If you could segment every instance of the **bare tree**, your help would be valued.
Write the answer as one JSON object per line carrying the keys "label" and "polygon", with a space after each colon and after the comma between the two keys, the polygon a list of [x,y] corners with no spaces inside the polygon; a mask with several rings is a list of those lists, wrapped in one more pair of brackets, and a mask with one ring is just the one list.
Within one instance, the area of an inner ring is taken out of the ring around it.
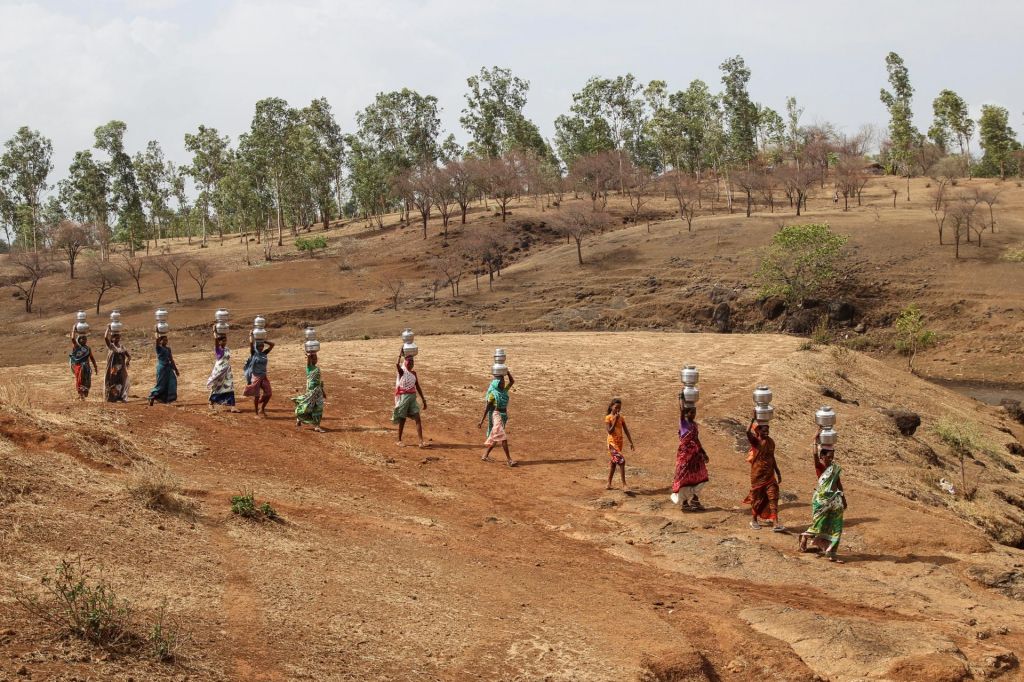
{"label": "bare tree", "polygon": [[179,290],[179,280],[181,270],[192,260],[187,256],[183,254],[163,254],[152,259],[153,264],[166,275],[172,286],[174,293],[176,302],[180,303]]}
{"label": "bare tree", "polygon": [[581,188],[590,195],[593,210],[598,210],[598,200],[601,200],[600,210],[606,207],[609,187],[613,184],[618,172],[619,157],[613,152],[601,152],[581,157],[574,162],[570,170],[570,175],[575,185]]}
{"label": "bare tree", "polygon": [[399,177],[398,186],[400,193],[407,198],[407,202],[412,204],[419,212],[422,220],[423,238],[427,239],[427,227],[434,201],[432,193],[435,181],[434,176],[438,173],[435,166],[425,163],[408,170]]}
{"label": "bare tree", "polygon": [[466,266],[464,258],[460,254],[447,253],[434,259],[432,265],[432,269],[443,277],[446,284],[450,287],[453,298],[459,296],[459,291],[460,281],[465,271]]}
{"label": "bare tree", "polygon": [[746,200],[745,214],[747,218],[752,215],[753,193],[760,183],[760,174],[754,170],[741,170],[735,172],[730,175],[730,180],[738,186],[744,193]]}
{"label": "bare tree", "polygon": [[818,178],[817,167],[809,165],[803,165],[799,167],[791,167],[780,169],[779,174],[786,192],[791,202],[795,204],[797,217],[801,215],[801,206],[805,206],[807,197],[811,187]]}
{"label": "bare tree", "polygon": [[636,165],[627,159],[624,165],[624,172],[626,176],[623,183],[629,200],[634,222],[638,222],[643,205],[647,203],[654,178],[652,174],[648,169]]}
{"label": "bare tree", "polygon": [[388,295],[388,297],[391,301],[393,309],[397,311],[400,296],[406,282],[402,279],[398,278],[384,277],[382,281],[383,286]]}
{"label": "bare tree", "polygon": [[931,209],[939,235],[939,244],[943,245],[944,226],[948,217],[949,207],[949,198],[946,184],[939,184],[933,189],[932,194],[933,201]]}
{"label": "bare tree", "polygon": [[961,195],[951,209],[949,217],[952,223],[955,247],[955,258],[959,260],[959,249],[961,241],[965,235],[969,241],[973,222],[975,218],[977,204],[967,196]]}
{"label": "bare tree", "polygon": [[442,219],[443,239],[447,243],[449,223],[456,201],[452,178],[452,171],[446,167],[434,171],[431,175],[431,195],[435,206]]}
{"label": "bare tree", "polygon": [[56,249],[60,250],[69,266],[69,274],[71,280],[75,278],[75,264],[82,251],[87,248],[90,242],[89,232],[84,226],[74,221],[64,220],[57,227],[53,237],[53,244]]}
{"label": "bare tree", "polygon": [[39,251],[18,251],[12,255],[10,262],[19,269],[19,273],[23,276],[22,280],[12,281],[12,285],[20,292],[25,305],[25,313],[32,313],[38,283],[41,279],[54,272],[54,264],[47,259],[45,254]]}
{"label": "bare tree", "polygon": [[692,231],[693,222],[700,199],[702,186],[687,174],[679,170],[673,170],[664,175],[677,201],[681,217],[687,222],[688,231]]}
{"label": "bare tree", "polygon": [[560,214],[557,223],[557,229],[562,233],[573,239],[576,245],[578,264],[583,266],[582,249],[582,243],[586,236],[607,226],[611,222],[608,213],[578,209],[567,209]]}
{"label": "bare tree", "polygon": [[192,267],[189,271],[189,275],[197,284],[200,294],[200,301],[204,300],[205,290],[208,283],[215,275],[215,271],[213,267],[208,261],[202,260],[198,260],[193,263]]}
{"label": "bare tree", "polygon": [[500,207],[502,222],[506,221],[509,203],[523,191],[524,180],[518,160],[513,153],[501,157],[489,160],[486,164],[486,182],[490,194]]}
{"label": "bare tree", "polygon": [[450,163],[446,168],[451,184],[454,200],[459,207],[461,214],[461,224],[465,224],[467,211],[476,191],[474,176],[475,167],[470,161],[461,160]]}
{"label": "bare tree", "polygon": [[974,189],[974,197],[977,204],[984,203],[988,206],[989,220],[988,225],[992,233],[996,232],[995,228],[996,222],[994,219],[994,204],[997,203],[1001,190],[997,189],[984,189],[979,187]]}
{"label": "bare tree", "polygon": [[145,262],[142,258],[130,256],[127,252],[122,253],[122,262],[121,267],[133,280],[136,283],[137,293],[141,293],[141,277]]}
{"label": "bare tree", "polygon": [[[509,245],[509,238],[507,233],[501,230],[476,231],[467,242],[467,250],[471,258],[484,268],[488,275],[488,281],[489,289],[493,290],[493,283],[496,273],[499,277],[505,260],[505,254]],[[480,272],[477,268],[474,273],[479,276]],[[479,285],[477,281],[477,288],[479,291]]]}
{"label": "bare tree", "polygon": [[91,263],[87,277],[89,282],[97,296],[95,312],[99,316],[101,303],[105,294],[112,289],[121,287],[124,281],[124,275],[123,271],[109,262],[96,259]]}

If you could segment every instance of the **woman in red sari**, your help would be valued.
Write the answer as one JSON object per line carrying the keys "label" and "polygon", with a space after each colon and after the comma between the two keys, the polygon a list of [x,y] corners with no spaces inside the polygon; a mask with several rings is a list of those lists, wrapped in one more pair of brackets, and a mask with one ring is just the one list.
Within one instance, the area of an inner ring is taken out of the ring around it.
{"label": "woman in red sari", "polygon": [[751,504],[752,516],[749,526],[756,531],[762,528],[758,520],[771,522],[774,533],[787,531],[778,516],[779,486],[783,480],[775,458],[775,442],[769,435],[769,424],[758,424],[755,414],[748,427],[747,436],[751,447],[746,461],[751,464],[751,489],[743,504]]}
{"label": "woman in red sari", "polygon": [[708,456],[699,440],[698,426],[695,421],[696,413],[696,405],[687,405],[680,394],[679,401],[680,412],[679,433],[679,444],[676,455],[676,461],[671,498],[673,504],[681,503],[682,512],[704,510],[696,494],[705,486],[709,479],[707,468]]}

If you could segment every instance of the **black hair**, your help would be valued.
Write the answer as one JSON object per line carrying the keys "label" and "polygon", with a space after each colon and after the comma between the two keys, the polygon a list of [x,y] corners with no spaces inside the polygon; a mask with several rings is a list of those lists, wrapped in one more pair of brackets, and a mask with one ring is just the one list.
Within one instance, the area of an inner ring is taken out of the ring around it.
{"label": "black hair", "polygon": [[622,404],[621,398],[613,397],[608,406],[606,414],[611,414],[612,408],[615,404]]}

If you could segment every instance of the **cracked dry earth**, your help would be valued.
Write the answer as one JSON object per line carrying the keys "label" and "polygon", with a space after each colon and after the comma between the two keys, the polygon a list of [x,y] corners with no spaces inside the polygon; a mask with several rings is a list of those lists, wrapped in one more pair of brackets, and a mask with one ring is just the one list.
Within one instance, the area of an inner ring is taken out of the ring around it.
{"label": "cracked dry earth", "polygon": [[[211,363],[207,354],[182,353],[178,405],[146,407],[153,358],[138,357],[132,368],[137,399],[123,406],[74,401],[67,365],[37,365],[0,370],[4,401],[0,413],[0,679],[385,680],[879,680],[1018,679],[1016,652],[1024,650],[1023,552],[996,544],[954,504],[929,504],[938,474],[913,453],[938,445],[925,430],[905,440],[875,408],[910,405],[928,422],[950,412],[972,419],[992,439],[1005,427],[996,412],[855,353],[799,350],[800,340],[791,337],[648,333],[538,334],[421,337],[418,369],[430,404],[424,419],[431,448],[397,447],[389,420],[395,344],[378,341],[325,342],[321,354],[328,394],[324,434],[295,430],[287,400],[303,381],[301,350],[281,344],[270,359],[275,392],[267,421],[245,414],[208,413],[204,383]],[[783,476],[782,520],[798,531],[809,521],[814,474],[809,452],[820,376],[838,371],[858,406],[838,404],[841,462],[850,503],[839,566],[797,551],[797,535],[750,531],[742,501],[750,482],[741,439],[755,382],[773,386],[778,417],[773,427]],[[176,665],[110,655],[57,635],[16,606],[14,591],[32,590],[63,555],[83,557],[144,611],[168,602],[168,610],[190,634]],[[702,395],[698,420],[711,461],[704,514],[684,514],[668,500],[675,450],[677,370],[686,361],[700,365]],[[477,426],[493,346],[505,346],[517,381],[510,406],[509,433],[518,468],[479,461],[482,433]],[[126,478],[145,460],[168,466],[199,507],[194,518],[144,509],[125,491]],[[638,450],[628,454],[629,490],[604,490],[607,465],[601,419],[612,395],[621,395]],[[245,488],[277,507],[282,523],[257,523],[231,517],[227,498]],[[1017,474],[1004,473],[998,485],[1020,484]]]}

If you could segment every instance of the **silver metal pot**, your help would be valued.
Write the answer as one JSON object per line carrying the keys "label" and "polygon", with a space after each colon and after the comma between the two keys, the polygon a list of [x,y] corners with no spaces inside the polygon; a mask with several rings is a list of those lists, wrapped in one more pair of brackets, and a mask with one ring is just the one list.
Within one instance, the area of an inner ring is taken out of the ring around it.
{"label": "silver metal pot", "polygon": [[90,328],[88,323],[84,321],[78,321],[75,326],[75,332],[78,334],[87,334]]}
{"label": "silver metal pot", "polygon": [[836,414],[831,406],[821,406],[815,413],[815,420],[817,425],[827,428],[833,427],[836,422]]}
{"label": "silver metal pot", "polygon": [[685,403],[696,403],[699,399],[699,390],[696,386],[686,385],[683,390],[683,398]]}
{"label": "silver metal pot", "polygon": [[496,348],[494,354],[494,359],[496,364],[505,364],[507,357],[506,352],[504,348]]}
{"label": "silver metal pot", "polygon": [[410,328],[406,328],[401,334],[402,339],[404,344],[413,344],[415,336],[413,330]]}
{"label": "silver metal pot", "polygon": [[259,315],[254,319],[254,328],[260,329],[265,328],[266,324],[266,320],[263,316]]}
{"label": "silver metal pot", "polygon": [[307,340],[304,345],[305,351],[307,353],[316,353],[320,351],[320,341],[314,339],[310,340]]}
{"label": "silver metal pot", "polygon": [[699,380],[699,372],[696,366],[692,365],[685,365],[680,373],[681,380],[684,385],[691,386],[695,385]]}
{"label": "silver metal pot", "polygon": [[405,357],[415,357],[418,353],[418,346],[414,343],[404,343],[403,346],[403,353]]}
{"label": "silver metal pot", "polygon": [[76,321],[79,322],[85,322],[87,318],[87,313],[84,311],[78,311],[76,314]]}
{"label": "silver metal pot", "polygon": [[824,428],[819,436],[819,441],[822,446],[835,446],[837,439],[837,432],[831,428]]}
{"label": "silver metal pot", "polygon": [[770,422],[774,415],[774,408],[769,404],[758,404],[755,408],[756,419],[758,423],[766,423]]}
{"label": "silver metal pot", "polygon": [[157,322],[166,322],[168,318],[168,311],[162,308],[158,308],[155,312],[155,318]]}
{"label": "silver metal pot", "polygon": [[156,330],[159,335],[166,335],[169,331],[169,324],[165,321],[159,321],[156,325]]}
{"label": "silver metal pot", "polygon": [[227,322],[219,321],[215,324],[215,330],[216,334],[221,335],[226,335],[229,330],[229,325]]}
{"label": "silver metal pot", "polygon": [[110,319],[111,323],[120,322],[121,314],[119,310],[116,309],[110,312]]}
{"label": "silver metal pot", "polygon": [[773,394],[771,390],[768,386],[757,386],[753,392],[753,400],[756,405],[766,405],[770,404],[773,398]]}
{"label": "silver metal pot", "polygon": [[215,311],[215,320],[218,322],[228,322],[230,318],[230,314],[228,310],[222,308]]}
{"label": "silver metal pot", "polygon": [[502,377],[507,375],[508,371],[507,365],[500,363],[496,363],[492,365],[491,372],[492,376],[497,377]]}
{"label": "silver metal pot", "polygon": [[315,328],[311,327],[307,327],[304,331],[304,337],[307,341],[316,340],[316,336],[317,336]]}
{"label": "silver metal pot", "polygon": [[252,332],[253,339],[256,341],[265,341],[267,338],[267,332],[265,328],[254,328]]}
{"label": "silver metal pot", "polygon": [[122,322],[118,321],[112,321],[109,326],[110,330],[112,334],[120,334],[123,330],[124,326]]}

